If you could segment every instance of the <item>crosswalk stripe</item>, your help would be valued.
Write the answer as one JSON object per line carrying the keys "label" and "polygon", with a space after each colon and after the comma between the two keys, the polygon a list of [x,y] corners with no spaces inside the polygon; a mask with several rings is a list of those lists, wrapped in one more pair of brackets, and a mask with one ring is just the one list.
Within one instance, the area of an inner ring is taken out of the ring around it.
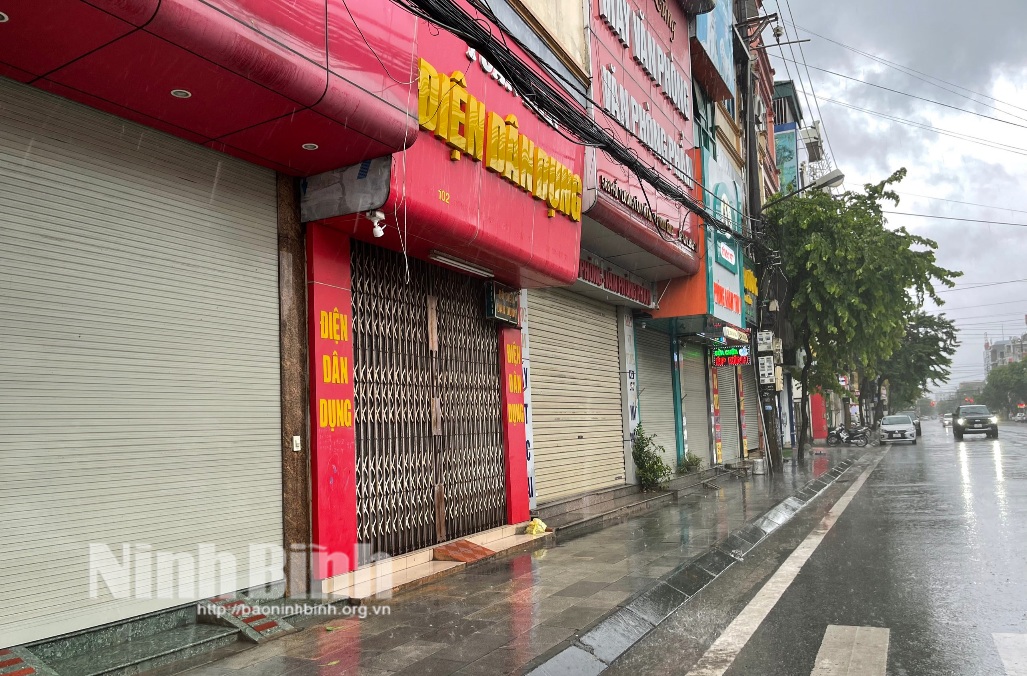
{"label": "crosswalk stripe", "polygon": [[994,633],[993,638],[1004,666],[1006,676],[1027,676],[1027,634]]}
{"label": "crosswalk stripe", "polygon": [[811,676],[885,676],[887,668],[889,629],[885,628],[828,625]]}

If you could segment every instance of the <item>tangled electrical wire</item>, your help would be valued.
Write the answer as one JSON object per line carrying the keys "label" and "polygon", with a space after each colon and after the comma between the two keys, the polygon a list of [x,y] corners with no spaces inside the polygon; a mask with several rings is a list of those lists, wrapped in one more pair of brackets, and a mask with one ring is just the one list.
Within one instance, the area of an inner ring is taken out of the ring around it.
{"label": "tangled electrical wire", "polygon": [[[639,180],[644,189],[646,182],[664,196],[702,217],[705,223],[745,243],[760,245],[757,241],[738,232],[715,216],[704,205],[652,167],[641,161],[634,150],[621,143],[614,135],[591,118],[584,109],[571,102],[530,66],[512,53],[509,47],[511,41],[529,55],[531,51],[504,28],[486,2],[471,0],[475,8],[488,18],[487,22],[469,15],[450,0],[391,0],[396,4],[412,14],[457,36],[496,66],[513,85],[519,95],[531,106],[543,112],[569,131],[584,145],[595,147],[629,169]],[[548,64],[539,59],[536,64],[552,77],[570,85],[565,78]],[[498,27],[498,39],[489,23]],[[667,240],[660,228],[655,228],[658,234]],[[592,104],[600,108],[599,104],[586,98]]]}

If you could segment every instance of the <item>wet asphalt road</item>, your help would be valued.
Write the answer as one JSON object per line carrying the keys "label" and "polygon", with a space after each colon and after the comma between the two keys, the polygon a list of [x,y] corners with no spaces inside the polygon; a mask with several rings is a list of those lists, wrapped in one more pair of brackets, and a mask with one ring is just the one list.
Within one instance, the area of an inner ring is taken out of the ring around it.
{"label": "wet asphalt road", "polygon": [[[895,444],[890,450],[730,666],[727,675],[804,676],[812,672],[828,625],[888,628],[887,673],[895,675],[995,675],[1027,672],[1005,670],[993,634],[1027,635],[1027,425],[1003,424],[998,441],[972,435],[958,443],[939,421],[924,421],[924,436],[917,445]],[[704,651],[810,531],[845,486],[840,486],[762,545],[766,550],[711,585],[631,651],[613,666],[611,673],[687,673]],[[851,483],[862,470],[853,469],[844,477]]]}

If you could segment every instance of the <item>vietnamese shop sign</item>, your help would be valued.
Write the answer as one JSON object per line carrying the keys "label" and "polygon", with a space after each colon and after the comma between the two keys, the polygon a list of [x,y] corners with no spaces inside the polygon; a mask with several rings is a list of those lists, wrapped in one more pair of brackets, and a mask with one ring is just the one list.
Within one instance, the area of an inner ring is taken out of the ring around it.
{"label": "vietnamese shop sign", "polygon": [[714,367],[734,366],[747,366],[752,364],[749,346],[741,346],[737,347],[731,347],[717,348],[712,351],[712,359]]}
{"label": "vietnamese shop sign", "polygon": [[[599,0],[600,16],[623,46],[630,49],[634,58],[653,84],[660,88],[663,95],[686,120],[691,112],[691,80],[682,73],[671,54],[665,52],[650,31],[644,13],[633,11],[627,0]],[[649,113],[649,106],[639,103],[627,88],[619,83],[614,68],[605,68],[602,72],[603,108],[666,162],[681,180],[691,180],[692,172],[691,158],[672,127],[670,133]]]}
{"label": "vietnamese shop sign", "polygon": [[579,280],[628,299],[645,306],[652,307],[654,294],[651,287],[634,281],[613,271],[608,264],[597,257],[583,252],[579,265]]}
{"label": "vietnamese shop sign", "polygon": [[[692,112],[692,84],[686,14],[680,3],[669,0],[597,0],[591,4],[591,52],[598,104],[594,112],[595,120],[649,165],[658,169],[681,190],[695,196],[693,128],[690,119]],[[655,228],[666,243],[693,257],[698,255],[698,218],[683,205],[663,195],[604,153],[595,153],[595,184],[587,186],[598,194],[590,215],[608,228],[611,222],[622,228],[637,227],[640,219]]]}
{"label": "vietnamese shop sign", "polygon": [[582,178],[551,156],[526,135],[519,133],[517,116],[510,114],[503,116],[495,111],[487,111],[484,103],[468,92],[464,72],[441,73],[422,57],[419,62],[419,125],[451,148],[450,159],[458,162],[464,155],[477,162],[484,162],[486,169],[548,205],[550,218],[558,212],[575,221],[581,221]]}

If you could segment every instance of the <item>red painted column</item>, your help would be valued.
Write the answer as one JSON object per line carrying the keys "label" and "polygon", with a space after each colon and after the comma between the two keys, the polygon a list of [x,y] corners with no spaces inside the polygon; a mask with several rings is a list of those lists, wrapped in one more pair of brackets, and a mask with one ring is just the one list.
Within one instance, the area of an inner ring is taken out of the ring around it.
{"label": "red painted column", "polygon": [[818,392],[811,395],[810,400],[811,404],[811,412],[812,432],[814,441],[822,440],[826,440],[828,434],[828,430],[826,408],[824,396]]}
{"label": "red painted column", "polygon": [[507,524],[521,523],[530,519],[527,473],[527,458],[521,348],[521,330],[517,328],[500,328],[499,333],[499,343],[502,385],[501,390],[501,402],[503,422],[507,516]]}
{"label": "red painted column", "polygon": [[314,574],[318,580],[352,571],[356,566],[357,522],[355,477],[355,432],[353,422],[353,363],[350,242],[348,235],[311,223],[307,230],[307,293],[309,326],[311,439],[310,458],[313,544],[316,548],[314,556]]}

